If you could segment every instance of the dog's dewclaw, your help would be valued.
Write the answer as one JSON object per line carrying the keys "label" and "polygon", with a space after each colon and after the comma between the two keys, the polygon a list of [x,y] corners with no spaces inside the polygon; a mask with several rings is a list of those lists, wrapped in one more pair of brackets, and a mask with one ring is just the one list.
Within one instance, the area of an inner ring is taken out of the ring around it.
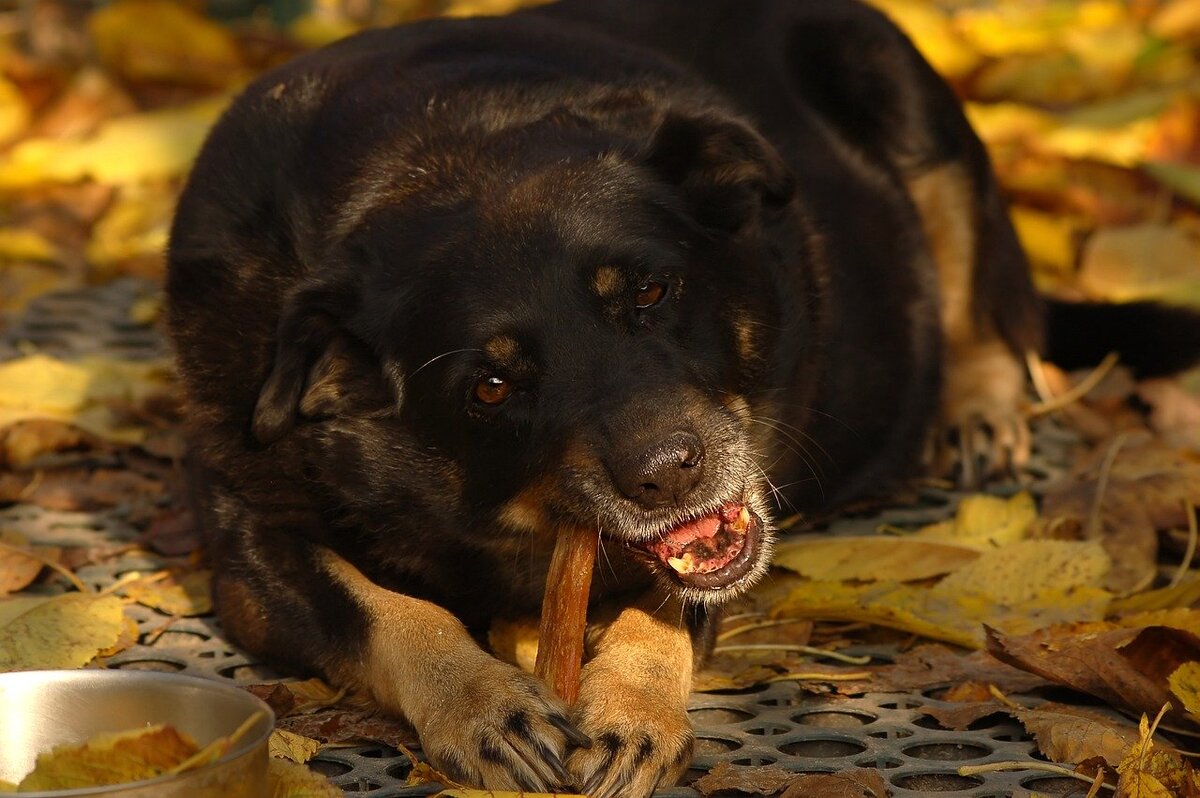
{"label": "dog's dewclaw", "polygon": [[560,528],[548,571],[540,621],[538,649],[534,673],[549,685],[567,704],[573,704],[578,694],[586,625],[588,598],[598,542],[598,530],[571,526]]}

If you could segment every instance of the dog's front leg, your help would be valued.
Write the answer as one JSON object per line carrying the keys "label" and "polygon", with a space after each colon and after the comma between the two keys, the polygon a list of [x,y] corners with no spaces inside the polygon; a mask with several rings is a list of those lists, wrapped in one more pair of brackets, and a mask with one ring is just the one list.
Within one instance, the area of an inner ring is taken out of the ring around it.
{"label": "dog's front leg", "polygon": [[490,789],[546,792],[564,787],[572,780],[562,763],[569,743],[577,745],[589,742],[569,723],[564,705],[535,677],[488,655],[473,640],[461,622],[448,611],[432,603],[391,591],[373,583],[352,565],[331,552],[323,553],[324,568],[349,594],[366,615],[368,634],[361,656],[343,659],[343,679],[366,687],[382,707],[405,716],[416,727],[426,754],[434,765],[456,780]]}
{"label": "dog's front leg", "polygon": [[649,596],[638,606],[627,606],[611,611],[608,617],[588,628],[588,646],[591,657],[583,668],[579,697],[571,715],[577,726],[593,739],[592,747],[576,749],[567,764],[585,793],[593,798],[645,798],[657,787],[674,785],[690,764],[694,737],[686,709],[693,671],[693,641],[678,603]]}

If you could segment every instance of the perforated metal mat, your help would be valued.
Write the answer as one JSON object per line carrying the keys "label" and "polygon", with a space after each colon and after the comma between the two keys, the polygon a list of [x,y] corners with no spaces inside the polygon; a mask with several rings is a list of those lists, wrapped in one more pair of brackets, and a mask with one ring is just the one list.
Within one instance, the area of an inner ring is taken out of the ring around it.
{"label": "perforated metal mat", "polygon": [[[694,694],[689,709],[697,734],[695,759],[685,785],[723,761],[741,765],[773,765],[800,773],[832,772],[857,767],[877,768],[895,796],[945,795],[966,797],[1085,794],[1078,781],[1027,771],[994,772],[972,777],[958,776],[957,767],[1005,761],[1036,761],[1033,744],[1015,721],[986,719],[965,733],[945,730],[919,709],[949,705],[920,694],[870,694],[855,698],[813,696],[792,683],[781,683],[733,694]],[[152,284],[125,279],[104,287],[47,295],[32,303],[23,315],[9,320],[0,339],[0,361],[35,349],[62,357],[98,354],[136,358],[160,356],[167,350],[155,329],[130,321],[131,304],[157,291]],[[136,604],[131,609],[139,628],[139,643],[106,661],[110,668],[174,671],[244,684],[269,680],[276,676],[225,642],[215,617],[175,619]],[[138,535],[124,506],[93,513],[54,512],[23,503],[0,509],[0,527],[20,532],[36,543],[105,548],[135,541]],[[405,756],[384,745],[325,749],[312,764],[347,792],[382,798],[428,795],[437,788],[405,786],[410,764]],[[958,496],[931,490],[915,506],[837,521],[828,532],[857,535],[886,523],[901,525],[930,522],[950,515]],[[108,586],[130,571],[154,571],[167,565],[164,558],[132,546],[116,558],[78,569],[80,578],[97,587]],[[1036,484],[1057,474],[1068,439],[1051,429],[1042,431],[1032,476]],[[659,798],[690,798],[700,794],[688,787],[660,791]]]}

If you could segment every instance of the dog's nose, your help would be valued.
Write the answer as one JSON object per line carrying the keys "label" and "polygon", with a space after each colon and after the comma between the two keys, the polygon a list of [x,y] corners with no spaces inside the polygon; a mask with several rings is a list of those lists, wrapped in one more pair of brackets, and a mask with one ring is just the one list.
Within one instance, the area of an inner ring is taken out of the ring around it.
{"label": "dog's nose", "polygon": [[699,436],[688,430],[677,430],[644,450],[618,462],[613,470],[614,482],[624,495],[647,509],[676,505],[699,483],[703,472],[704,448]]}

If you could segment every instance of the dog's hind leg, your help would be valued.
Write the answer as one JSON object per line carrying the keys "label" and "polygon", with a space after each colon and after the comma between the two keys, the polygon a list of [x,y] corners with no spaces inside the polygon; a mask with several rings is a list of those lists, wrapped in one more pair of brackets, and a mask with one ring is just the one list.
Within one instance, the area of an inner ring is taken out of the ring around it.
{"label": "dog's hind leg", "polygon": [[1024,352],[1039,349],[1041,334],[1040,308],[1028,276],[1028,269],[989,173],[956,160],[932,168],[907,180],[909,191],[919,212],[938,278],[943,346],[943,379],[938,417],[927,447],[927,465],[933,473],[954,477],[960,485],[973,487],[989,477],[1017,471],[1030,457],[1030,436],[1022,408],[1025,387]]}

